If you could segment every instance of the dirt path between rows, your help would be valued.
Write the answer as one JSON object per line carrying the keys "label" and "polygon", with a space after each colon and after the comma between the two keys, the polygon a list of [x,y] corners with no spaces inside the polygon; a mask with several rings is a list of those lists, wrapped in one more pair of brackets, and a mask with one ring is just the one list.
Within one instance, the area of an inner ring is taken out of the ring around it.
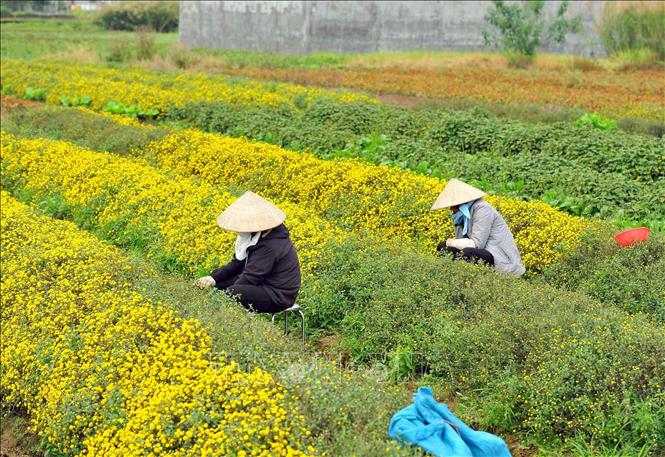
{"label": "dirt path between rows", "polygon": [[0,424],[0,457],[30,457],[29,454],[24,453],[19,445],[17,436],[15,434],[14,426],[7,424],[7,419],[3,419]]}
{"label": "dirt path between rows", "polygon": [[406,107],[413,107],[432,103],[431,99],[423,97],[395,94],[387,94],[373,94],[374,97],[379,100],[382,104],[399,106]]}

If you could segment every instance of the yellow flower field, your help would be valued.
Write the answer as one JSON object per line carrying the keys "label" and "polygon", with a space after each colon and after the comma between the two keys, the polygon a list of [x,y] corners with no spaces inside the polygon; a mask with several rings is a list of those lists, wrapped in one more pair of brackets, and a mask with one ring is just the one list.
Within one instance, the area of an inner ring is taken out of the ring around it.
{"label": "yellow flower field", "polygon": [[[134,160],[108,154],[96,153],[66,142],[46,140],[17,140],[9,134],[2,133],[2,150],[3,176],[10,180],[19,180],[27,188],[44,194],[61,193],[69,205],[80,206],[102,205],[103,211],[95,216],[99,225],[107,231],[109,236],[122,245],[150,244],[151,251],[188,267],[190,272],[195,272],[195,265],[208,270],[228,262],[234,237],[232,233],[220,230],[214,223],[216,216],[237,197],[227,192],[193,179],[172,179],[139,160]],[[288,215],[287,223],[299,252],[305,276],[316,267],[319,248],[328,238],[342,239],[344,233],[329,223],[314,216],[311,211],[291,204],[279,204]],[[126,233],[135,233],[134,239],[128,239]]]}
{"label": "yellow flower field", "polygon": [[[28,173],[27,187],[49,189],[58,183],[64,188],[72,181],[79,185],[64,192],[71,204],[82,205],[92,197],[80,182],[87,173],[95,176],[90,182],[96,189],[114,187],[122,196],[108,205],[101,217],[101,223],[110,225],[125,218],[129,209],[134,225],[146,224],[144,218],[157,204],[161,215],[167,209],[169,216],[160,216],[159,230],[167,241],[166,251],[185,263],[206,258],[204,265],[211,267],[220,262],[219,258],[210,258],[209,246],[230,246],[231,236],[220,233],[210,222],[234,197],[218,190],[220,186],[234,185],[255,191],[278,202],[290,216],[288,223],[301,254],[306,272],[315,267],[317,246],[325,240],[338,237],[342,231],[333,227],[369,233],[380,239],[408,239],[423,242],[423,249],[432,251],[437,242],[452,235],[452,225],[447,213],[428,211],[431,203],[445,183],[436,179],[419,176],[411,172],[352,161],[332,162],[318,159],[306,154],[290,152],[277,147],[191,131],[180,131],[149,147],[147,156],[157,160],[162,167],[186,175],[200,175],[208,186],[190,181],[165,181],[164,177],[140,162],[94,153],[67,143],[44,140],[18,141],[5,134],[3,157],[10,173]],[[583,231],[593,226],[591,222],[562,213],[541,202],[522,202],[499,197],[487,197],[500,210],[513,230],[527,269],[538,270],[559,258],[558,245],[574,245]],[[135,192],[133,185],[141,188],[141,193],[123,196],[121,192]],[[12,152],[18,152],[20,158],[12,159]]]}
{"label": "yellow flower field", "polygon": [[61,63],[4,59],[0,71],[3,90],[10,88],[11,92],[23,94],[28,87],[47,89],[46,98],[47,103],[60,104],[61,97],[90,96],[92,108],[101,109],[111,100],[128,105],[135,104],[144,109],[157,109],[162,113],[173,107],[180,107],[190,102],[205,101],[227,102],[240,105],[295,106],[302,103],[307,104],[316,99],[322,98],[344,103],[361,100],[366,102],[377,103],[373,98],[353,93],[337,93],[321,89],[311,88],[285,83],[267,83],[252,81],[233,81],[227,77],[187,73],[158,73],[139,68],[119,69],[80,65],[75,66]]}
{"label": "yellow flower field", "polygon": [[266,372],[259,369],[243,373],[232,360],[210,361],[211,340],[196,320],[181,320],[159,303],[152,302],[131,288],[131,268],[121,253],[71,224],[36,215],[28,208],[2,192],[2,303],[3,347],[1,363],[3,401],[27,408],[36,430],[53,445],[65,452],[91,456],[106,455],[168,454],[176,456],[205,455],[308,455],[315,451],[306,444],[309,433],[304,426],[304,419],[288,401],[285,390]]}
{"label": "yellow flower field", "polygon": [[[226,193],[198,219],[186,216],[218,192],[219,186],[233,185],[253,190],[282,204],[287,204],[288,214],[292,215],[289,225],[295,232],[295,240],[307,240],[312,249],[303,251],[304,260],[314,260],[316,248],[320,240],[334,237],[333,226],[372,234],[380,238],[417,240],[423,242],[424,249],[432,251],[437,242],[452,235],[452,224],[446,211],[430,212],[429,207],[445,184],[442,180],[420,176],[408,171],[364,164],[357,161],[325,161],[306,154],[287,151],[278,147],[208,134],[193,130],[178,131],[136,153],[156,161],[161,167],[187,176],[198,175],[211,186],[203,190],[197,183],[178,191],[185,196],[168,208],[179,215],[163,221],[162,231],[183,244],[179,249],[169,243],[168,250],[182,260],[195,245],[199,259],[205,249],[201,244],[202,240],[223,236],[208,222],[234,198]],[[582,232],[595,224],[590,221],[568,215],[541,202],[523,202],[500,197],[488,197],[489,201],[499,209],[513,230],[527,269],[538,270],[557,260],[560,255],[559,246],[573,246]],[[47,186],[53,177],[57,180],[74,173],[79,163],[66,164],[76,154],[86,154],[82,149],[66,143],[35,140],[21,152],[35,155],[46,147],[52,150],[45,159],[60,157],[60,169],[42,177],[33,176],[29,186]],[[166,206],[171,194],[153,173],[141,173],[145,189],[140,197],[126,198],[123,205],[132,208],[134,198],[139,198],[141,208],[135,208],[136,224],[142,224],[141,217],[153,203],[145,204],[145,198]],[[119,214],[119,208],[109,205],[101,219],[106,223]],[[36,172],[45,173],[42,155],[33,159],[40,166],[27,167]],[[109,185],[117,186],[123,173],[109,172]],[[74,204],[83,204],[80,198],[72,195]],[[135,174],[125,171],[131,181],[136,181]],[[314,226],[298,223],[315,219]],[[72,146],[77,153],[65,151]],[[117,162],[132,168],[129,162]],[[116,159],[104,158],[103,163]],[[184,231],[183,225],[191,225]]]}
{"label": "yellow flower field", "polygon": [[[452,223],[446,211],[430,212],[431,205],[445,185],[445,181],[420,175],[407,170],[366,164],[354,160],[330,161],[319,159],[309,154],[288,151],[279,147],[245,140],[203,133],[196,130],[177,131],[160,141],[150,144],[145,152],[162,167],[187,176],[196,175],[213,185],[235,185],[254,190],[268,197],[302,206],[322,217],[334,220],[340,227],[368,232],[382,237],[423,241],[428,250],[433,251],[438,242],[452,235]],[[557,246],[574,247],[582,232],[599,223],[568,215],[542,202],[525,202],[498,196],[488,196],[487,200],[501,212],[514,234],[526,267],[531,270],[538,270],[557,260],[561,254]]]}

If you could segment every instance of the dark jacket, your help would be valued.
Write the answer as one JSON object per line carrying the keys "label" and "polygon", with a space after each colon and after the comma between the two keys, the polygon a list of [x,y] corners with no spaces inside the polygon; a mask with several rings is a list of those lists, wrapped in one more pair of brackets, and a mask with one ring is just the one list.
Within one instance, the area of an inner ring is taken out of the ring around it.
{"label": "dark jacket", "polygon": [[288,229],[282,223],[265,236],[260,238],[257,244],[249,248],[247,258],[243,261],[236,259],[235,255],[230,263],[213,271],[211,275],[218,284],[237,276],[235,285],[248,285],[263,286],[273,301],[279,305],[290,306],[294,304],[301,284],[301,277],[297,253],[290,239]]}

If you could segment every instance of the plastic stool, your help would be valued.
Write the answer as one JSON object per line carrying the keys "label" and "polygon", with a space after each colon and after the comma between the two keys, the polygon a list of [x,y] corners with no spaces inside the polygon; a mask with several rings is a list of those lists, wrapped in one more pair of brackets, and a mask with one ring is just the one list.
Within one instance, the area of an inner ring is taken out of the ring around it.
{"label": "plastic stool", "polygon": [[293,313],[299,316],[302,324],[301,335],[303,346],[305,342],[305,319],[304,314],[301,308],[298,304],[295,304],[289,308],[279,312],[272,314],[272,322],[274,325],[275,318],[278,314],[283,313],[285,317],[284,330],[285,335],[288,334],[288,325],[289,313]]}

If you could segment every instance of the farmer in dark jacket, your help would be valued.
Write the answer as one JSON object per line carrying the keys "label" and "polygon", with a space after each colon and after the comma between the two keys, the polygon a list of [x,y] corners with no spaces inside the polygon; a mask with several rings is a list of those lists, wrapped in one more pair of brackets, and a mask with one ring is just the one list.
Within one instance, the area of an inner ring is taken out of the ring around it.
{"label": "farmer in dark jacket", "polygon": [[197,280],[194,285],[203,288],[215,286],[217,289],[224,290],[237,297],[244,307],[260,313],[273,313],[285,310],[294,304],[301,284],[299,264],[297,253],[289,237],[289,232],[283,223],[286,217],[282,211],[255,193],[247,192],[226,209],[217,219],[217,225],[224,229],[237,232],[234,257],[228,264]]}

